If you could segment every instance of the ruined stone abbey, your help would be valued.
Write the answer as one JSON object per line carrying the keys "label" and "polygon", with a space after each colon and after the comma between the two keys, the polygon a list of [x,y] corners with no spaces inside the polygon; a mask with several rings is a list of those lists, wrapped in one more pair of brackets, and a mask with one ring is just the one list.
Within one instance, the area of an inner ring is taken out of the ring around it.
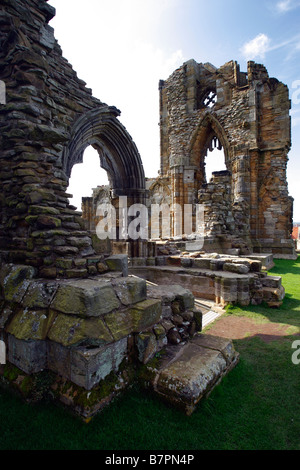
{"label": "ruined stone abbey", "polygon": [[[269,276],[266,271],[272,264],[273,257],[295,258],[295,247],[291,238],[293,201],[288,192],[286,173],[291,137],[289,90],[285,85],[269,75],[264,66],[249,61],[245,74],[234,60],[219,68],[190,60],[159,84],[161,160],[159,176],[153,180],[145,177],[141,157],[132,138],[119,120],[120,110],[95,98],[64,57],[49,22],[56,12],[46,0],[0,0],[0,82],[5,85],[6,99],[0,106],[1,191],[0,196],[0,340],[5,346],[5,364],[0,365],[1,380],[7,384],[10,368],[17,370],[18,384],[26,377],[31,384],[25,398],[29,399],[39,374],[46,374],[52,394],[86,418],[93,415],[135,379],[161,397],[181,407],[190,415],[198,402],[239,362],[231,341],[201,334],[206,305],[216,311],[229,303],[244,305],[266,302],[271,307],[279,307],[285,293],[280,278]],[[122,238],[118,220],[117,240],[99,240],[96,233],[98,205],[108,200],[119,211],[120,197],[126,198],[128,206],[141,203],[150,209],[155,204],[170,206],[170,235],[167,240],[158,229],[158,237],[133,240]],[[73,165],[82,162],[84,150],[91,145],[98,151],[100,164],[108,173],[110,186],[96,188],[91,198],[83,198],[82,213],[70,204],[67,190]],[[204,209],[204,241],[198,249],[194,238],[199,229],[195,212],[191,214],[192,226],[189,234],[184,232],[184,207],[198,205]],[[206,160],[213,147],[224,151],[226,170],[214,172],[210,181],[206,175]],[[182,208],[179,219],[174,210],[174,206]]]}

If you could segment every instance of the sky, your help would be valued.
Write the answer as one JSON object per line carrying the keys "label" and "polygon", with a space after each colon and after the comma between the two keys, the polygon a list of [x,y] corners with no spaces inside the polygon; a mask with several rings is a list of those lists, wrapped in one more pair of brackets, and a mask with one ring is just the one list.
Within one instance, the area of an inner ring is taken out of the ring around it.
{"label": "sky", "polygon": [[[55,30],[55,35],[66,57],[82,80],[92,89],[93,95],[108,105],[115,106],[121,111],[120,122],[124,125],[136,144],[142,159],[146,177],[158,176],[160,158],[159,143],[159,79],[165,80],[186,61],[192,59],[199,63],[209,62],[218,68],[230,60],[236,60],[240,65],[240,70],[246,72],[248,59],[264,64],[270,75],[288,85],[292,104],[292,148],[290,152],[287,174],[290,194],[294,199],[294,222],[300,222],[300,6],[300,0],[254,0],[250,2],[236,0],[48,0],[56,9],[56,17],[49,23]],[[105,171],[99,168],[99,159],[92,148],[88,148],[84,156],[84,166],[75,165],[72,171],[69,190],[75,197],[70,201],[80,209],[80,196],[91,196],[91,189],[107,182]]]}

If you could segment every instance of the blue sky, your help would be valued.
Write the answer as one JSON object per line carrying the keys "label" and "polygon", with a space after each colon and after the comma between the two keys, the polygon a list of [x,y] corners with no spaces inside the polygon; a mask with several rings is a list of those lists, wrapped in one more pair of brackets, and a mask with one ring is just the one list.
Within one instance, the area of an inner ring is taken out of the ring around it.
{"label": "blue sky", "polygon": [[[194,59],[198,62],[209,62],[218,67],[231,60],[237,60],[243,72],[247,70],[247,61],[252,60],[265,65],[271,77],[277,78],[289,87],[292,104],[292,148],[289,155],[288,173],[289,191],[294,198],[294,222],[300,222],[300,131],[300,0],[253,0],[249,2],[238,0],[87,0],[48,0],[56,9],[56,16],[50,23],[55,29],[55,35],[63,50],[64,55],[87,85],[100,100],[121,110],[120,120],[130,133],[138,148],[144,164],[146,176],[156,177],[159,167],[159,104],[158,83],[160,79],[165,79],[187,60]],[[90,169],[83,178],[83,170],[73,168],[71,192],[74,196],[74,205],[78,196],[90,196],[90,188],[102,183],[104,170],[98,175],[95,165],[99,165],[92,150],[86,152],[84,162],[89,162]]]}

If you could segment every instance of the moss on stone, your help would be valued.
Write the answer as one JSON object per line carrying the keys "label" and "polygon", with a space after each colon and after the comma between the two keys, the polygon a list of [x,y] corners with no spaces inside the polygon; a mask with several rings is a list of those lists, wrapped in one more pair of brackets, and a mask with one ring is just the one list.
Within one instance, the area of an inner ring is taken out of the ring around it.
{"label": "moss on stone", "polygon": [[86,319],[80,318],[74,315],[70,315],[58,314],[51,327],[48,334],[48,338],[53,341],[67,347],[82,344],[80,343],[87,342],[96,343],[100,345],[112,342],[113,339],[109,331],[101,318],[94,318]]}
{"label": "moss on stone", "polygon": [[18,339],[26,341],[33,340],[43,340],[47,337],[48,330],[54,319],[56,313],[52,312],[48,315],[46,310],[32,310],[24,309],[26,310],[21,310],[15,315],[10,323],[7,328],[8,333],[14,336]]}
{"label": "moss on stone", "polygon": [[35,275],[35,269],[29,266],[15,265],[6,265],[1,269],[0,278],[0,282],[3,288],[4,296],[7,301],[15,301],[17,302],[21,300],[29,285],[30,281]]}
{"label": "moss on stone", "polygon": [[134,330],[134,332],[139,332],[143,331],[157,323],[160,319],[162,311],[161,301],[153,299],[148,299],[138,303],[133,306],[133,307],[129,309],[129,313],[132,319]]}
{"label": "moss on stone", "polygon": [[17,378],[19,375],[23,374],[23,372],[15,366],[12,364],[8,363],[4,366],[3,377],[10,382],[14,382]]}

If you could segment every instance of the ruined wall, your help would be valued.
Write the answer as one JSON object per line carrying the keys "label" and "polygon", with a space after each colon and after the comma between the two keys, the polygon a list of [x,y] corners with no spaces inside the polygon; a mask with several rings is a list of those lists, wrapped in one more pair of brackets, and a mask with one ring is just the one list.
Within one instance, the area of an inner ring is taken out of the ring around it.
{"label": "ruined wall", "polygon": [[[292,214],[292,201],[289,196],[286,177],[287,157],[291,143],[289,110],[290,106],[288,88],[277,80],[269,77],[264,66],[249,61],[247,73],[240,72],[238,64],[232,61],[217,69],[210,64],[198,64],[194,60],[190,60],[177,70],[165,81],[160,82],[161,177],[168,177],[172,188],[172,203],[182,205],[202,201],[205,190],[202,185],[207,184],[205,172],[205,161],[208,150],[216,146],[224,150],[226,167],[231,174],[230,180],[232,213],[234,221],[231,233],[233,243],[237,244],[237,239],[245,240],[240,247],[241,251],[273,252],[278,255],[293,255],[293,247],[290,239]],[[218,208],[214,206],[214,217],[218,218],[222,211],[222,205]],[[223,233],[228,235],[228,225]]]}
{"label": "ruined wall", "polygon": [[[0,0],[0,79],[6,85],[6,105],[0,105],[0,152],[1,162],[0,177],[1,191],[0,248],[2,259],[6,262],[27,264],[36,267],[41,276],[52,278],[57,276],[82,277],[88,274],[87,267],[81,260],[94,254],[92,243],[78,212],[70,204],[66,190],[73,165],[82,161],[83,152],[89,144],[97,148],[102,166],[109,172],[113,191],[126,195],[133,200],[143,199],[144,175],[141,160],[133,141],[117,118],[120,113],[116,108],[108,106],[95,98],[64,57],[61,49],[54,36],[53,28],[47,24],[55,14],[55,9],[44,0],[28,0],[25,6],[22,0]],[[68,272],[62,268],[61,261],[64,257],[70,259]]]}
{"label": "ruined wall", "polygon": [[[111,201],[117,201],[119,196],[126,196],[128,205],[145,202],[145,179],[141,159],[133,141],[118,119],[120,112],[96,99],[63,56],[49,23],[56,11],[44,0],[0,0],[0,83],[5,83],[6,95],[5,104],[0,104],[0,212],[0,340],[5,352],[4,364],[0,364],[0,383],[18,390],[26,399],[46,393],[70,405],[84,417],[88,419],[135,379],[149,365],[144,381],[146,386],[185,408],[189,414],[204,395],[209,392],[239,360],[229,340],[224,341],[213,338],[210,344],[196,334],[202,329],[202,312],[196,308],[193,294],[179,285],[149,286],[145,280],[129,275],[128,255],[105,256],[97,253],[85,221],[70,203],[66,190],[73,165],[82,161],[84,149],[90,145],[97,149],[101,165],[109,174]],[[128,253],[134,261],[145,255],[151,263],[156,260],[155,245],[139,240],[129,244]],[[169,360],[163,365],[167,372],[153,369],[152,362],[158,355]],[[172,373],[176,361],[181,365],[182,358],[187,364],[182,377]],[[89,200],[83,209],[91,215]]]}

